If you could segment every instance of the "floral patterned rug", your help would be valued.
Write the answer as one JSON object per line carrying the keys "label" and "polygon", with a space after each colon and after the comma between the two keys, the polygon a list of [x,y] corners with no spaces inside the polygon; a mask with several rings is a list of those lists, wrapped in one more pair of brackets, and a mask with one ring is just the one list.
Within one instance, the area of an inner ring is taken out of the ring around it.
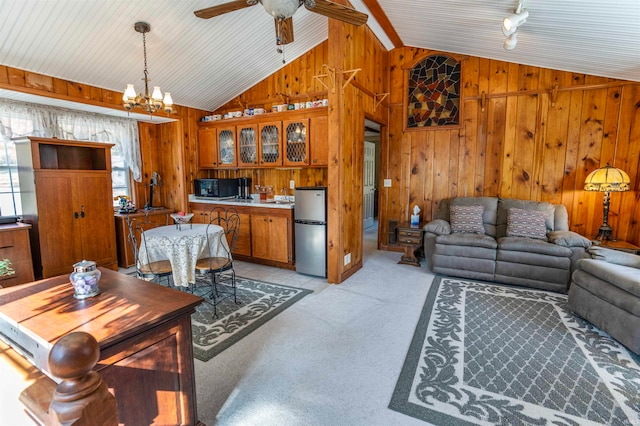
{"label": "floral patterned rug", "polygon": [[312,291],[284,285],[263,282],[246,278],[236,277],[237,295],[238,304],[234,303],[233,296],[228,288],[221,284],[219,291],[224,292],[220,296],[221,301],[216,305],[217,318],[214,318],[214,308],[212,304],[207,302],[201,303],[192,316],[192,326],[194,357],[202,361],[207,361],[223,351],[246,336]]}
{"label": "floral patterned rug", "polygon": [[394,410],[436,425],[498,424],[539,425],[594,425],[601,424],[640,425],[640,358],[606,334],[567,310],[565,295],[548,292],[442,277],[437,277],[430,290],[389,407]]}

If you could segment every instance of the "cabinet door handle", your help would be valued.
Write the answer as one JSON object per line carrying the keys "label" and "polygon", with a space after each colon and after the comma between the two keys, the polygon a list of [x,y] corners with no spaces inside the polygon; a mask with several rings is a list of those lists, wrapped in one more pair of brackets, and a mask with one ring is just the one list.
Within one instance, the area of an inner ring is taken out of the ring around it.
{"label": "cabinet door handle", "polygon": [[80,215],[83,219],[85,216],[85,207],[83,204],[81,207],[81,213]]}
{"label": "cabinet door handle", "polygon": [[79,218],[79,216],[78,212],[74,212],[74,218],[77,219]]}

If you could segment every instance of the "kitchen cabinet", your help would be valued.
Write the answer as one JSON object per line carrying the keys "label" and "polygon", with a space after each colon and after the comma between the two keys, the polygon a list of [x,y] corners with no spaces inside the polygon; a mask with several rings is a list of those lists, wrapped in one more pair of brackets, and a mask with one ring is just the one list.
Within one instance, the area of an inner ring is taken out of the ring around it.
{"label": "kitchen cabinet", "polygon": [[209,224],[210,222],[210,211],[207,209],[196,209],[192,208],[191,211],[194,215],[192,219],[192,223],[205,224]]}
{"label": "kitchen cabinet", "polygon": [[252,255],[255,257],[280,262],[287,262],[289,258],[287,239],[282,237],[288,234],[289,225],[288,218],[282,217],[275,217],[264,215],[253,215],[251,218]]}
{"label": "kitchen cabinet", "polygon": [[310,165],[319,167],[328,166],[328,117],[326,116],[318,116],[310,119],[310,131],[311,135],[310,140]]}
{"label": "kitchen cabinet", "polygon": [[199,163],[200,168],[232,168],[237,167],[235,126],[224,126],[226,127],[208,128],[199,129],[198,133],[199,143],[198,145]]}
{"label": "kitchen cabinet", "polygon": [[283,121],[282,125],[284,137],[284,165],[287,166],[309,165],[309,139],[308,135],[309,119],[305,118],[299,118],[301,119]]}
{"label": "kitchen cabinet", "polygon": [[[237,168],[304,167],[326,167],[328,163],[328,107],[320,107],[229,119],[203,122],[198,123],[199,129],[198,135],[199,167],[203,169]],[[229,160],[223,163],[220,160],[221,153],[220,140],[227,141],[227,151],[230,157],[232,143],[234,142],[235,156],[233,161]]]}
{"label": "kitchen cabinet", "polygon": [[278,166],[282,165],[282,151],[281,122],[273,122],[269,123],[259,123],[259,143],[258,147],[259,157],[259,166]]}
{"label": "kitchen cabinet", "polygon": [[258,165],[258,160],[257,156],[258,148],[258,132],[256,124],[246,124],[237,126],[238,132],[238,165],[243,166],[254,167]]}
{"label": "kitchen cabinet", "polygon": [[198,160],[200,168],[215,168],[217,165],[217,144],[216,140],[217,136],[217,128],[201,128],[198,132]]}
{"label": "kitchen cabinet", "polygon": [[294,269],[293,224],[293,208],[274,207],[274,204],[256,202],[252,203],[230,201],[226,203],[216,202],[199,201],[190,203],[190,211],[197,217],[196,212],[208,212],[213,209],[234,210],[240,216],[240,227],[235,248],[233,252],[234,259],[264,264],[289,269]]}
{"label": "kitchen cabinet", "polygon": [[8,259],[11,263],[11,267],[16,273],[0,277],[0,288],[5,288],[34,281],[34,277],[29,236],[31,225],[20,223],[0,225],[0,259]]}
{"label": "kitchen cabinet", "polygon": [[111,144],[39,138],[32,138],[16,142],[23,213],[23,220],[33,226],[31,242],[35,275],[45,278],[72,272],[74,263],[84,260],[91,260],[104,267],[117,269],[117,261],[111,175]]}

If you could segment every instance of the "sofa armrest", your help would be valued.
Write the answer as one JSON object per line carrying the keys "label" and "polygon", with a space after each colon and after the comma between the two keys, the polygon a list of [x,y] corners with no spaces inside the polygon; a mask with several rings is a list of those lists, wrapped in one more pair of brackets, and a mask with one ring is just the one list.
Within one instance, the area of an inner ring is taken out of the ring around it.
{"label": "sofa armrest", "polygon": [[424,225],[423,227],[423,231],[437,235],[448,235],[451,233],[451,229],[450,224],[446,220],[440,219],[436,219]]}
{"label": "sofa armrest", "polygon": [[589,248],[592,244],[590,240],[583,236],[575,232],[571,231],[552,231],[547,234],[548,241],[554,244],[566,247],[578,247]]}
{"label": "sofa armrest", "polygon": [[588,251],[593,259],[606,261],[606,262],[640,269],[640,256],[633,254],[597,246],[593,246],[588,249]]}

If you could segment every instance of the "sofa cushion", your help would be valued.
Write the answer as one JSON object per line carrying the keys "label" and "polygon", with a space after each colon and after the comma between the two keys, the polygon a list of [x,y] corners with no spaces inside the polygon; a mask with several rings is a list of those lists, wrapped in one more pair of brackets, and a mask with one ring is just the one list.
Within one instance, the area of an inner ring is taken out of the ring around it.
{"label": "sofa cushion", "polygon": [[547,234],[547,238],[549,242],[558,245],[566,247],[580,247],[587,248],[592,245],[591,241],[587,238],[575,232],[571,231],[563,231],[552,231]]}
{"label": "sofa cushion", "polygon": [[526,210],[543,211],[546,215],[545,224],[548,232],[555,230],[554,226],[555,220],[555,208],[553,205],[546,202],[538,202],[526,200],[512,199],[500,199],[498,203],[496,226],[496,238],[500,238],[506,236],[507,220],[508,210],[511,208],[517,208]]}
{"label": "sofa cushion", "polygon": [[597,259],[616,264],[640,269],[640,256],[620,251],[597,246],[594,246],[587,249],[593,259]]}
{"label": "sofa cushion", "polygon": [[517,251],[531,253],[536,253],[550,256],[563,257],[571,257],[572,252],[569,248],[553,244],[542,240],[526,238],[527,237],[504,237],[497,240],[498,250],[504,250]]}
{"label": "sofa cushion", "polygon": [[487,235],[483,234],[459,233],[453,234],[436,236],[436,245],[446,245],[465,246],[486,248],[495,250],[498,246],[497,240]]}
{"label": "sofa cushion", "polygon": [[547,240],[545,222],[547,218],[546,213],[541,211],[528,210],[516,208],[509,208],[507,218],[507,224],[506,235],[509,237],[524,237]]}
{"label": "sofa cushion", "polygon": [[485,230],[483,224],[482,214],[484,210],[484,206],[480,205],[469,206],[453,205],[450,208],[450,224],[452,233],[469,233],[484,234]]}

